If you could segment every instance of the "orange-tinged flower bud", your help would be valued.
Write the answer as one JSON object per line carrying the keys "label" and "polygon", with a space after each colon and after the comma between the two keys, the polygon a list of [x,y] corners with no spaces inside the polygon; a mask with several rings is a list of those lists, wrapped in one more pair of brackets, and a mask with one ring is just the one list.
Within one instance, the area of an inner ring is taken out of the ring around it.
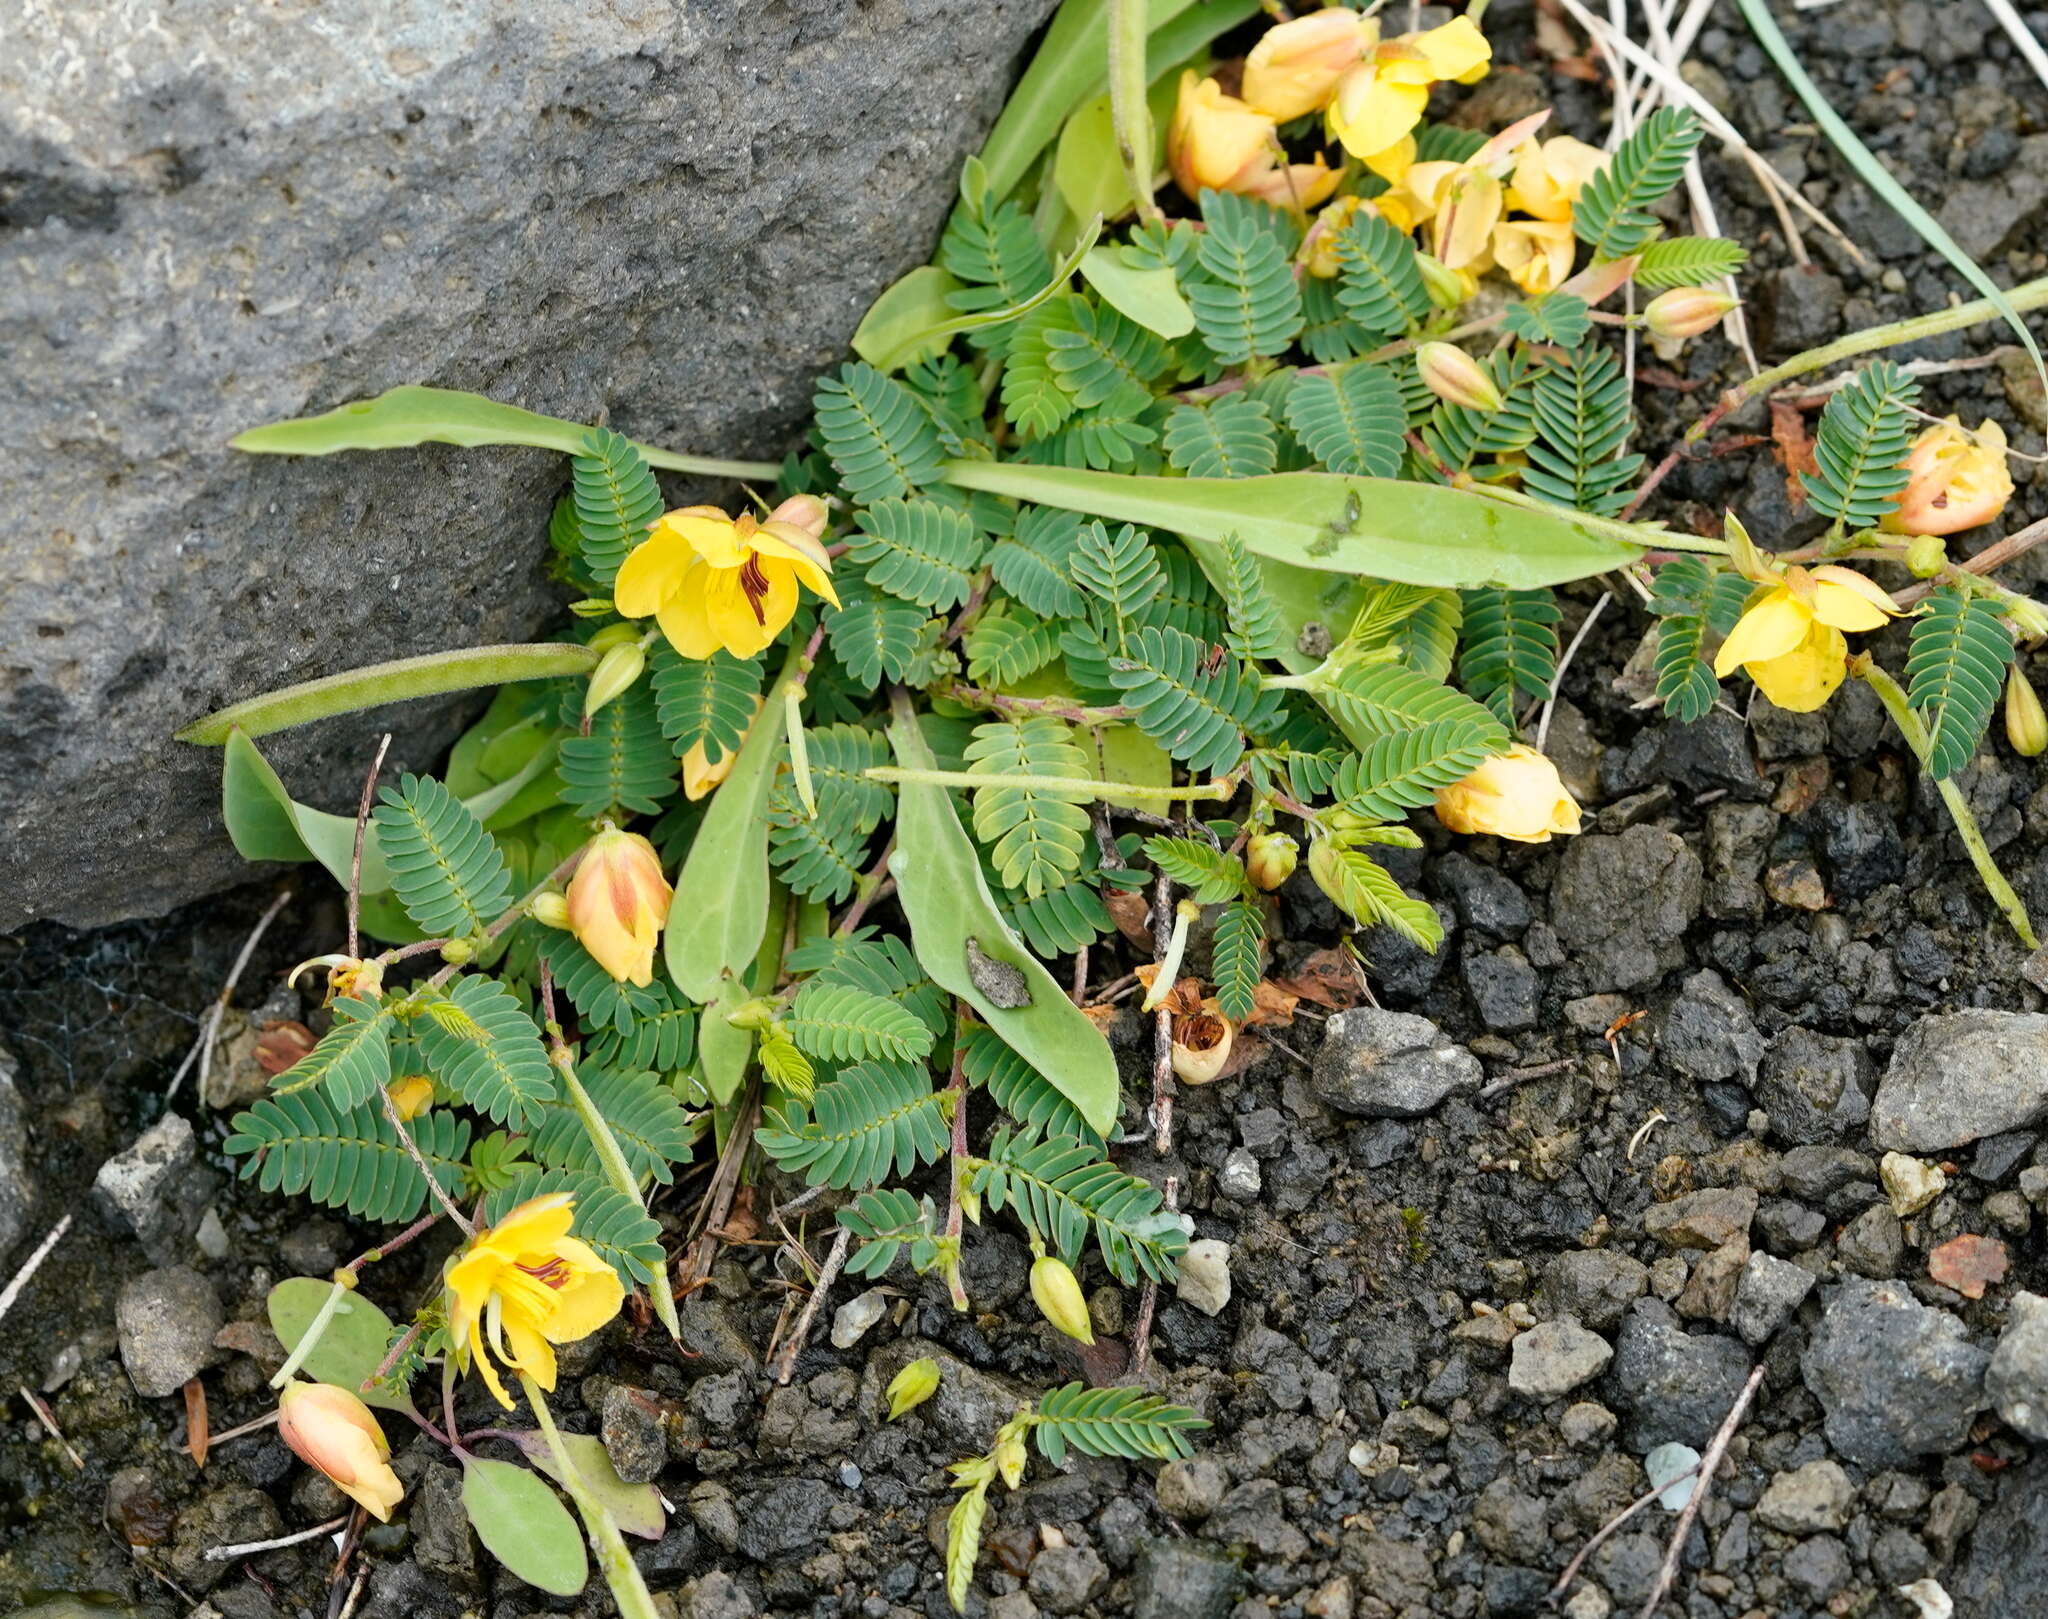
{"label": "orange-tinged flower bud", "polygon": [[403,1498],[403,1486],[388,1464],[389,1444],[373,1413],[353,1392],[335,1385],[294,1380],[279,1394],[279,1434],[290,1449],[381,1522],[389,1520],[391,1509]]}
{"label": "orange-tinged flower bud", "polygon": [[653,955],[673,892],[662,874],[659,856],[645,837],[613,829],[598,833],[576,870],[568,888],[567,901],[571,928],[582,945],[615,980],[646,986],[652,983]]}
{"label": "orange-tinged flower bud", "polygon": [[1065,1262],[1055,1256],[1045,1255],[1035,1260],[1030,1273],[1030,1287],[1034,1300],[1048,1321],[1063,1333],[1086,1345],[1094,1344],[1094,1335],[1085,1299],[1077,1279]]}
{"label": "orange-tinged flower bud", "polygon": [[1276,135],[1273,119],[1224,92],[1215,78],[1200,79],[1190,70],[1182,75],[1175,114],[1169,128],[1167,143],[1168,166],[1180,188],[1191,199],[1198,199],[1203,188],[1230,189],[1239,175],[1272,155]]}
{"label": "orange-tinged flower bud", "polygon": [[1230,1022],[1206,1009],[1175,1019],[1171,1058],[1172,1069],[1181,1080],[1193,1086],[1213,1082],[1226,1066],[1234,1045],[1234,1029]]}
{"label": "orange-tinged flower bud", "polygon": [[1562,782],[1555,765],[1536,749],[1519,743],[1503,754],[1488,759],[1470,776],[1435,793],[1435,811],[1440,822],[1452,832],[1493,835],[1520,842],[1545,843],[1555,834],[1576,834],[1580,825],[1580,808]]}
{"label": "orange-tinged flower bud", "polygon": [[1489,412],[1500,409],[1505,402],[1497,386],[1476,360],[1455,345],[1438,340],[1422,344],[1416,354],[1418,370],[1422,380],[1436,396],[1450,403],[1474,410]]}
{"label": "orange-tinged flower bud", "polygon": [[1377,41],[1378,25],[1346,7],[1333,7],[1285,22],[1269,30],[1246,57],[1242,90],[1245,103],[1281,123],[1321,110],[1330,101],[1339,80]]}
{"label": "orange-tinged flower bud", "polygon": [[1738,306],[1739,300],[1723,291],[1707,287],[1676,287],[1655,296],[1644,309],[1645,324],[1654,337],[1669,340],[1690,338],[1710,330]]}
{"label": "orange-tinged flower bud", "polygon": [[395,1111],[401,1120],[409,1122],[427,1110],[433,1099],[433,1081],[425,1074],[412,1074],[396,1079],[386,1089]]}
{"label": "orange-tinged flower bud", "polygon": [[1909,481],[1896,510],[1885,517],[1882,526],[1890,532],[1947,535],[1979,525],[1997,516],[2009,501],[2014,487],[2006,459],[2006,436],[1997,422],[1985,420],[1973,435],[1964,431],[1958,418],[1952,417],[1925,430],[1915,441],[1905,463]]}
{"label": "orange-tinged flower bud", "polygon": [[586,690],[583,711],[586,717],[593,715],[609,702],[626,691],[638,680],[646,665],[646,654],[642,642],[637,638],[606,649],[592,674]]}
{"label": "orange-tinged flower bud", "polygon": [[2015,751],[2026,757],[2038,756],[2048,748],[2048,715],[2031,683],[2016,662],[2008,671],[2004,700],[2004,718],[2007,737]]}
{"label": "orange-tinged flower bud", "polygon": [[1297,868],[1300,847],[1293,837],[1283,833],[1267,832],[1252,837],[1248,842],[1245,858],[1247,872],[1256,886],[1270,892],[1282,886]]}

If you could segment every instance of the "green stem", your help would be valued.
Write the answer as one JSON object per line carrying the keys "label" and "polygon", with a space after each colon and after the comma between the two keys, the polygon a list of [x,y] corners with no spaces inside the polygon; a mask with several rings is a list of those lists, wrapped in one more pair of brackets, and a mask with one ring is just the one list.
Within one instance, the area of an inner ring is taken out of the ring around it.
{"label": "green stem", "polygon": [[[999,779],[1005,787],[1038,792],[1072,793],[1087,799],[1156,801],[1207,800],[1228,800],[1237,784],[1227,781],[1179,786],[1158,786],[1051,776],[1005,774]],[[966,789],[986,787],[993,778],[973,773],[874,766],[863,773],[867,779],[892,783],[914,783]]]}
{"label": "green stem", "polygon": [[520,681],[590,673],[601,655],[584,646],[570,643],[539,643],[479,647],[429,654],[377,664],[293,685],[223,708],[175,733],[176,740],[201,745],[223,745],[237,727],[252,738],[347,712],[425,696]]}
{"label": "green stem", "polygon": [[1146,0],[1109,0],[1108,37],[1108,69],[1114,133],[1119,156],[1138,216],[1148,224],[1162,217],[1154,199],[1151,173],[1153,132],[1146,96],[1148,20]]}
{"label": "green stem", "polygon": [[271,1388],[282,1389],[298,1371],[317,1346],[334,1317],[346,1310],[345,1299],[350,1289],[338,1280],[332,1284],[330,1293],[283,1365],[270,1381]]}
{"label": "green stem", "polygon": [[659,1619],[643,1579],[626,1546],[616,1521],[589,1489],[562,1441],[539,1387],[522,1372],[519,1380],[539,1423],[558,1469],[558,1479],[581,1512],[594,1553],[623,1619]]}
{"label": "green stem", "polygon": [[[576,1076],[572,1059],[557,1030],[550,1030],[553,1037],[551,1055],[573,1107],[596,1150],[607,1179],[615,1188],[638,1204],[644,1202],[639,1182],[603,1115]],[[680,1343],[680,1325],[666,1263],[654,1268],[648,1291],[653,1309],[674,1342]]]}
{"label": "green stem", "polygon": [[1466,491],[1505,504],[1535,511],[1640,547],[1652,549],[1686,551],[1719,556],[1727,556],[1725,541],[1672,532],[1663,528],[1604,517],[1578,510],[1568,509],[1513,489],[1482,483],[1460,475],[1455,484]]}
{"label": "green stem", "polygon": [[[2040,948],[2024,904],[1997,867],[1964,795],[1953,779],[1937,779],[1936,786],[1984,886],[2005,915],[2018,937],[2030,950]],[[1931,746],[1926,728],[1897,682],[1866,653],[1850,659],[1850,672],[1870,686],[1925,769]]]}

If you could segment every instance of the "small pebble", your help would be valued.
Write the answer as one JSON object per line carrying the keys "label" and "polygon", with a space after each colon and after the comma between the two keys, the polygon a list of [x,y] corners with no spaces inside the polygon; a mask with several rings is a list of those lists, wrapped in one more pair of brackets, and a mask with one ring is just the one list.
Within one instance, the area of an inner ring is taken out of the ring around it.
{"label": "small pebble", "polygon": [[1183,1302],[1211,1317],[1218,1315],[1230,1302],[1232,1289],[1229,1265],[1230,1246],[1216,1238],[1193,1241],[1180,1260],[1177,1296]]}
{"label": "small pebble", "polygon": [[884,1289],[876,1288],[864,1292],[840,1307],[835,1313],[830,1334],[831,1345],[839,1349],[850,1349],[881,1319],[887,1308],[889,1294]]}

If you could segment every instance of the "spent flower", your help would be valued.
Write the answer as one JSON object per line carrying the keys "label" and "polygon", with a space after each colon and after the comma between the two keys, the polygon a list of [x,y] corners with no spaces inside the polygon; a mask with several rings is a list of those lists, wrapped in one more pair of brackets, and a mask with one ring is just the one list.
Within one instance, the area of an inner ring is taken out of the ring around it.
{"label": "spent flower", "polygon": [[1487,759],[1467,777],[1435,792],[1435,812],[1439,821],[1452,832],[1492,835],[1519,842],[1540,843],[1549,841],[1554,834],[1576,834],[1580,827],[1580,807],[1562,781],[1554,762],[1533,747],[1518,743],[1504,753]]}
{"label": "spent flower", "polygon": [[279,1393],[278,1420],[279,1436],[298,1457],[328,1478],[338,1489],[381,1522],[388,1522],[392,1508],[403,1498],[404,1487],[389,1464],[390,1445],[374,1414],[356,1394],[337,1385],[293,1380]]}
{"label": "spent flower", "polygon": [[1881,526],[1894,533],[1949,535],[1989,521],[2001,512],[2015,491],[2006,456],[2007,438],[2001,425],[1987,419],[1971,434],[1953,416],[1923,431],[1913,443],[1905,463],[1909,479],[1896,510],[1886,515]]}

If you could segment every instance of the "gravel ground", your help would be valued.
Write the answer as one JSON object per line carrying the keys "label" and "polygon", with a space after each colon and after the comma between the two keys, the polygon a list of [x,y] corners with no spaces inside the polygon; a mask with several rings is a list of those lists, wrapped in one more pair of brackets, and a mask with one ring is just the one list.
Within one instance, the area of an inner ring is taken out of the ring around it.
{"label": "gravel ground", "polygon": [[[2048,1356],[2048,1275],[2034,1225],[2048,1216],[2048,978],[2003,927],[1878,711],[1852,686],[1818,717],[1754,709],[1677,727],[1635,708],[1624,668],[1643,625],[1634,610],[1608,612],[1572,664],[1548,740],[1589,809],[1585,835],[1540,849],[1435,834],[1405,872],[1439,903],[1450,938],[1435,958],[1371,939],[1380,1005],[1303,1018],[1245,1074],[1180,1095],[1174,1157],[1124,1152],[1136,1173],[1177,1177],[1198,1236],[1227,1245],[1231,1300],[1162,1298],[1153,1341],[1156,1386],[1214,1423],[1197,1457],[1162,1469],[1079,1459],[996,1498],[972,1614],[1333,1619],[1531,1614],[1573,1551],[1649,1484],[1644,1459],[1659,1445],[1705,1447],[1757,1365],[1764,1376],[1688,1544],[1668,1614],[1903,1616],[1922,1611],[1898,1588],[1937,1580],[1965,1619],[2048,1612]],[[182,1383],[202,1366],[215,1431],[258,1414],[277,1349],[260,1325],[266,1288],[358,1252],[366,1234],[225,1180],[223,1110],[180,1095],[184,1125],[162,1122],[162,1091],[270,889],[256,889],[162,922],[79,936],[46,927],[0,945],[0,1034],[18,1057],[33,1179],[0,1088],[0,1258],[8,1271],[63,1209],[78,1223],[0,1333],[0,1387],[42,1390],[84,1473],[10,1395],[0,1451],[0,1598],[251,1619],[332,1611],[325,1544],[209,1564],[203,1550],[324,1522],[341,1501],[266,1434],[226,1443],[200,1473],[183,1453]],[[658,1480],[675,1509],[666,1538],[637,1552],[665,1610],[693,1619],[764,1613],[939,1619],[944,1463],[982,1447],[1018,1400],[1054,1382],[1121,1371],[1136,1295],[1091,1292],[1104,1355],[1083,1367],[1029,1306],[1025,1247],[995,1226],[970,1238],[968,1317],[913,1278],[895,1278],[876,1324],[840,1348],[822,1324],[784,1389],[757,1362],[787,1298],[769,1247],[731,1249],[685,1310],[688,1355],[624,1321],[565,1357],[561,1414]],[[1786,22],[1812,72],[1965,243],[2006,280],[2043,273],[2048,134],[2026,116],[2043,94],[1976,0],[1847,0]],[[1840,169],[1729,15],[1703,33],[1692,79],[1871,254],[1860,265],[1812,231],[1801,268],[1743,167],[1709,160],[1725,229],[1758,247],[1747,285],[1766,362],[1841,330],[1944,303],[1951,278]],[[464,1528],[443,1456],[400,1440],[407,1511],[366,1538],[361,1615],[607,1613],[605,1599],[550,1600],[490,1565]],[[2048,916],[2048,773],[1999,741],[1964,783],[1998,857],[2038,916]],[[1768,545],[1811,536],[1766,441],[1676,472],[1664,515],[1707,526],[1731,503]],[[1642,1607],[1675,1520],[1657,1505],[1602,1544],[1562,1611],[1586,1619]],[[2018,371],[1996,366],[1929,378],[1928,409],[1999,418],[2023,445],[2039,443],[2043,404]],[[337,904],[288,906],[253,963],[238,1005],[257,1022],[302,1009],[270,994],[285,965],[336,934]],[[1641,446],[1658,452],[1732,374],[1730,352],[1703,341],[1645,399]],[[1339,923],[1302,874],[1284,892],[1280,971],[1303,967]],[[1597,133],[1597,94],[1528,58],[1494,93],[1556,98],[1565,127]],[[945,1392],[899,1424],[879,1421],[880,1388],[918,1353],[941,1359]],[[370,1292],[396,1306],[422,1288],[442,1252],[427,1242],[371,1272]],[[1148,1041],[1131,1016],[1114,1032],[1132,1092],[1143,1091]],[[2048,475],[2027,466],[2007,526],[2048,512]],[[1927,358],[1985,354],[2001,339],[1993,327],[1924,345]],[[253,1077],[246,1055],[211,1078],[215,1105]],[[1496,0],[1511,41],[1530,8]]]}

